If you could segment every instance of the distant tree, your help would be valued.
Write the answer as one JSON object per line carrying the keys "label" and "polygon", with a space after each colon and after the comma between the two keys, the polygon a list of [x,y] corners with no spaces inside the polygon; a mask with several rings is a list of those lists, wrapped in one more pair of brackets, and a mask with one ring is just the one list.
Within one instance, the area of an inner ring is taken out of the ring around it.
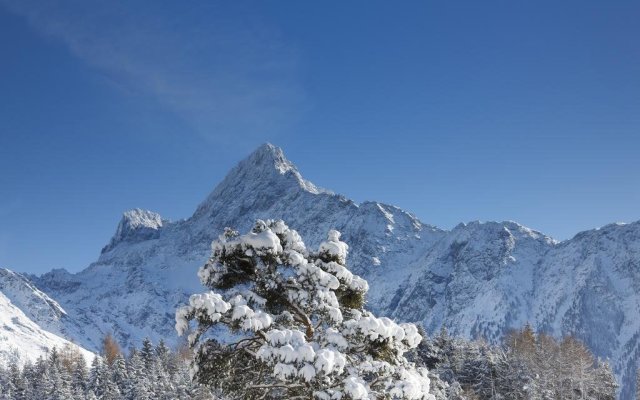
{"label": "distant tree", "polygon": [[[424,339],[417,349],[416,363],[429,363],[430,370],[435,376],[432,382],[436,399],[523,400],[562,400],[567,399],[612,400],[616,398],[617,382],[609,364],[595,359],[583,343],[572,337],[568,337],[559,342],[549,335],[535,333],[529,324],[522,329],[507,334],[503,346],[492,346],[480,341],[469,341],[452,337],[443,330],[438,336]],[[459,384],[463,390],[458,392],[455,388]]]}
{"label": "distant tree", "polygon": [[88,379],[88,370],[86,362],[83,356],[75,360],[75,364],[72,372],[71,373],[71,382],[72,388],[74,395],[78,398],[83,398],[87,391]]}
{"label": "distant tree", "polygon": [[67,343],[58,351],[61,367],[64,368],[68,373],[72,373],[80,364],[86,369],[86,362],[84,358],[78,347]]}
{"label": "distant tree", "polygon": [[[413,324],[398,324],[387,318],[378,318],[363,309],[365,295],[368,289],[366,281],[352,274],[346,267],[347,245],[339,240],[340,233],[332,230],[316,252],[309,251],[296,231],[292,230],[281,221],[257,221],[253,229],[244,236],[228,229],[214,244],[211,259],[198,271],[201,282],[213,291],[191,296],[189,304],[177,310],[176,327],[180,335],[187,332],[191,320],[197,321],[197,328],[190,336],[190,343],[195,349],[194,372],[197,380],[218,389],[235,398],[274,398],[363,399],[383,397],[402,399],[430,399],[427,369],[416,368],[403,354],[416,346],[422,338]],[[221,343],[202,335],[214,328],[226,331],[231,340]]]}
{"label": "distant tree", "polygon": [[162,370],[169,370],[171,362],[171,357],[169,348],[165,344],[164,340],[161,339],[155,349],[155,356],[158,363],[160,363]]}
{"label": "distant tree", "polygon": [[130,385],[131,383],[129,378],[125,359],[122,354],[118,354],[113,362],[111,366],[111,374],[112,380],[117,387],[119,392],[123,394],[130,392]]}
{"label": "distant tree", "polygon": [[118,343],[115,338],[110,334],[112,333],[107,333],[103,339],[102,344],[102,354],[104,358],[108,365],[112,365],[115,360],[122,352]]}
{"label": "distant tree", "polygon": [[102,364],[99,357],[94,357],[91,365],[89,374],[88,379],[87,391],[92,393],[96,395],[96,397],[101,397],[105,378],[103,374]]}
{"label": "distant tree", "polygon": [[0,371],[0,386],[3,390],[1,398],[4,396],[4,398],[11,399],[22,400],[26,399],[27,385],[17,364],[15,361],[10,362],[7,368]]}
{"label": "distant tree", "polygon": [[152,368],[155,361],[155,353],[153,345],[149,338],[145,338],[143,341],[141,351],[140,349],[140,354],[146,368],[149,370]]}
{"label": "distant tree", "polygon": [[148,372],[146,368],[145,363],[139,351],[134,351],[129,360],[127,371],[129,379],[128,391],[124,394],[126,398],[132,400],[147,400],[152,398],[152,391],[151,389],[152,383],[149,379]]}
{"label": "distant tree", "polygon": [[[172,400],[179,399],[210,400],[214,398],[210,391],[193,382],[190,378],[187,362],[162,343],[154,349],[154,367],[147,371],[141,351],[135,350],[129,359],[125,359],[122,354],[119,354],[110,366],[102,357],[95,357],[89,371],[83,356],[77,357],[79,353],[76,346],[65,346],[61,349],[51,349],[46,358],[41,357],[34,363],[26,363],[22,369],[14,362],[9,364],[7,368],[0,367],[0,400],[84,400],[88,399],[103,400]],[[167,362],[160,362],[161,358]]]}
{"label": "distant tree", "polygon": [[616,392],[619,386],[609,362],[604,362],[599,360],[594,379],[596,383],[593,393],[590,393],[591,397],[597,400],[616,400]]}

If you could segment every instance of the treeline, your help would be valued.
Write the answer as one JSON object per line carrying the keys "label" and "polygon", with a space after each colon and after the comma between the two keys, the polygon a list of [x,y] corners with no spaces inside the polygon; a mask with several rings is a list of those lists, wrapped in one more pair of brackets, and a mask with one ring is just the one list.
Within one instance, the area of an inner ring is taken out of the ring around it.
{"label": "treeline", "polygon": [[535,333],[527,326],[508,335],[502,346],[492,346],[482,341],[468,341],[449,336],[444,329],[435,337],[425,338],[416,351],[415,361],[429,369],[432,376],[432,391],[438,399],[461,400],[508,399],[513,400],[524,399],[557,400],[583,399],[596,400],[615,400],[618,385],[609,364],[595,358],[581,342],[572,337],[567,337],[559,341],[548,335]]}
{"label": "treeline", "polygon": [[146,339],[140,349],[132,349],[126,358],[116,343],[109,335],[104,341],[103,357],[96,357],[89,366],[80,353],[69,346],[62,349],[53,349],[46,358],[40,358],[34,363],[28,363],[21,367],[13,365],[0,369],[0,400],[73,400],[77,399],[106,400],[138,399],[142,400],[161,399],[212,399],[212,394],[205,388],[191,382],[188,367],[188,354],[178,351],[171,351],[162,341],[156,346]]}
{"label": "treeline", "polygon": [[[582,343],[571,337],[559,341],[547,335],[534,333],[528,326],[509,335],[502,346],[493,346],[481,341],[469,341],[450,336],[444,329],[435,337],[426,336],[411,357],[415,363],[430,370],[431,390],[438,400],[520,400],[557,400],[562,399],[615,400],[617,384],[609,364],[595,358]],[[70,347],[54,349],[46,357],[20,367],[16,365],[0,368],[0,400],[49,400],[88,399],[95,400],[207,399],[216,398],[208,389],[191,381],[188,361],[192,356],[185,348],[173,352],[162,341],[156,346],[146,339],[140,349],[132,349],[126,357],[112,338],[108,335],[103,342],[102,357],[96,357],[89,366],[80,353]]]}

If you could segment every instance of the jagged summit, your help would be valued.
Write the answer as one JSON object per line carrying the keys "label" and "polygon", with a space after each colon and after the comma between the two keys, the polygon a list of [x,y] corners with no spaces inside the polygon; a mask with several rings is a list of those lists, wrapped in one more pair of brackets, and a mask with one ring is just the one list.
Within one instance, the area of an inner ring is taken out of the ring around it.
{"label": "jagged summit", "polygon": [[290,170],[297,171],[295,165],[286,158],[282,149],[269,143],[264,143],[246,158],[248,162],[256,167],[274,167],[282,174],[283,174]]}
{"label": "jagged summit", "polygon": [[452,232],[470,232],[474,231],[483,232],[502,231],[506,230],[510,233],[516,234],[520,236],[543,241],[551,245],[559,243],[557,240],[536,230],[530,228],[511,220],[499,222],[495,221],[482,221],[477,220],[464,223],[460,223],[454,228]]}
{"label": "jagged summit", "polygon": [[103,248],[102,254],[110,250],[120,243],[125,241],[130,242],[137,242],[158,237],[161,229],[166,221],[157,213],[150,211],[137,208],[125,212],[122,217],[119,223],[115,233],[108,245]]}
{"label": "jagged summit", "polygon": [[222,199],[251,197],[253,193],[257,194],[278,196],[295,191],[301,190],[314,194],[329,192],[316,186],[312,183],[304,179],[294,164],[286,158],[282,149],[269,143],[265,143],[259,147],[230,171],[220,184],[218,184],[206,200],[199,205],[193,217],[198,217],[215,212],[216,205]]}
{"label": "jagged summit", "polygon": [[583,231],[578,233],[571,239],[561,242],[562,246],[571,242],[588,240],[595,241],[618,241],[619,243],[634,242],[640,240],[640,220],[629,223],[620,223],[622,222],[611,223],[594,229]]}

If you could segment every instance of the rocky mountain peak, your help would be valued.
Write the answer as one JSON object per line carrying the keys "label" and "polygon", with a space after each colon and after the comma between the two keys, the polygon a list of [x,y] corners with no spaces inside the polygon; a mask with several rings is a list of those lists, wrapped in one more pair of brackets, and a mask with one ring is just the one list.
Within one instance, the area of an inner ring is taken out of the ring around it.
{"label": "rocky mountain peak", "polygon": [[263,200],[300,190],[316,194],[326,191],[317,187],[312,183],[304,179],[294,164],[286,158],[282,149],[269,143],[265,143],[258,148],[234,167],[199,207],[194,214],[194,219],[215,212],[220,203],[233,199],[245,199],[259,198]]}
{"label": "rocky mountain peak", "polygon": [[102,254],[112,249],[121,242],[138,242],[144,240],[152,239],[158,237],[161,229],[166,222],[160,215],[151,211],[137,208],[125,212],[122,217],[119,223],[115,233],[108,245],[103,248]]}

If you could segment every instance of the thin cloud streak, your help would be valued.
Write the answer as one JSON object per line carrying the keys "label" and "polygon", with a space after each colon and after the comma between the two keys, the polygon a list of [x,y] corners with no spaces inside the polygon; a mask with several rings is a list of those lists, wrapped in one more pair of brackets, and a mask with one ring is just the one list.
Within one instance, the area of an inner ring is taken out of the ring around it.
{"label": "thin cloud streak", "polygon": [[191,3],[178,14],[160,7],[145,7],[113,2],[81,1],[64,1],[43,2],[24,0],[0,0],[11,11],[26,18],[34,29],[65,44],[73,54],[102,73],[120,87],[134,95],[150,96],[167,109],[184,119],[194,131],[206,138],[221,141],[244,139],[249,140],[269,135],[276,135],[294,122],[303,102],[303,94],[297,78],[297,65],[295,52],[278,37],[278,32],[251,13],[242,12],[242,19],[232,18],[213,3],[199,4]]}

